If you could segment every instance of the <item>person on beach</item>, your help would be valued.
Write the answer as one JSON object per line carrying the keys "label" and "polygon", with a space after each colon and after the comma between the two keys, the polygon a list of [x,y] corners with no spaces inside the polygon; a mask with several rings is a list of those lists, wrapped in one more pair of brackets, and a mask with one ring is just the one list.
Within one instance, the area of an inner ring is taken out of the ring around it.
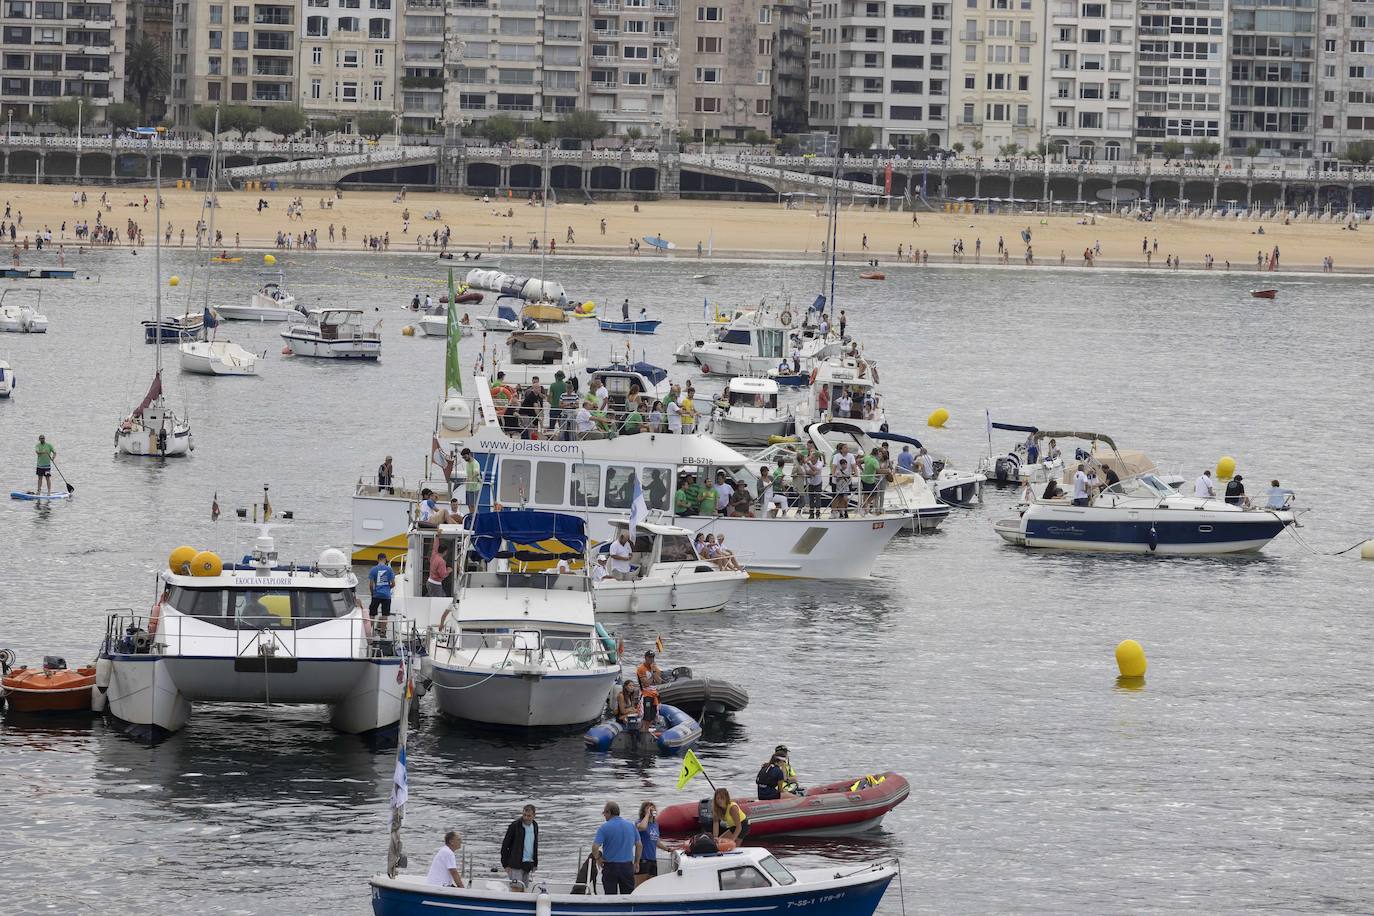
{"label": "person on beach", "polygon": [[606,895],[629,894],[633,892],[635,865],[641,860],[642,848],[639,834],[634,824],[620,816],[619,804],[608,800],[603,809],[604,822],[595,833],[591,856],[601,865],[603,890]]}
{"label": "person on beach", "polygon": [[442,887],[456,887],[461,888],[465,886],[459,870],[456,853],[462,845],[459,833],[450,829],[445,835],[443,844],[433,858],[426,879],[427,884]]}
{"label": "person on beach", "polygon": [[500,851],[500,861],[508,876],[512,890],[524,891],[530,887],[532,874],[538,867],[539,826],[536,817],[536,806],[527,803],[522,810],[522,814],[509,825],[503,838]]}

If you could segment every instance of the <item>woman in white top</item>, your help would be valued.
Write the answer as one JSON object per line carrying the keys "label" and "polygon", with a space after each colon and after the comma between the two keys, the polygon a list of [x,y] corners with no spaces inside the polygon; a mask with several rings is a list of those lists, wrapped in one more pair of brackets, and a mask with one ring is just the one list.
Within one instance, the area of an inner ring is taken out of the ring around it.
{"label": "woman in white top", "polygon": [[767,517],[774,517],[784,512],[787,508],[787,501],[785,497],[775,492],[775,485],[774,476],[766,465],[760,469],[759,482],[760,500]]}
{"label": "woman in white top", "polygon": [[670,433],[680,434],[682,431],[682,409],[675,399],[667,404],[668,429]]}

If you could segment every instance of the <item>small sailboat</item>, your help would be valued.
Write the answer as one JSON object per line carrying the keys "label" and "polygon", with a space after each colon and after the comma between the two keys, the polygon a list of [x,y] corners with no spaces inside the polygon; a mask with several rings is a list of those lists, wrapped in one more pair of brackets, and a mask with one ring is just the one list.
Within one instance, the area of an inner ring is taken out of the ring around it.
{"label": "small sailboat", "polygon": [[23,333],[46,333],[48,329],[48,318],[40,312],[42,294],[42,290],[28,290],[37,294],[35,302],[31,305],[5,303],[3,299],[16,290],[6,290],[0,293],[0,331]]}
{"label": "small sailboat", "polygon": [[[115,433],[115,444],[121,454],[138,457],[165,457],[188,456],[193,449],[193,445],[189,420],[177,416],[167,404],[163,395],[161,346],[155,346],[155,368],[153,380],[146,394],[133,411],[120,422]],[[155,308],[154,328],[162,327],[162,305],[160,257],[162,235],[160,182],[161,160],[159,156],[155,188],[156,218],[154,270]]]}
{"label": "small sailboat", "polygon": [[228,320],[251,320],[263,322],[270,321],[274,322],[290,320],[296,313],[296,297],[285,290],[284,276],[279,275],[279,280],[269,281],[253,294],[248,305],[224,304],[216,307],[216,312],[220,318]]}

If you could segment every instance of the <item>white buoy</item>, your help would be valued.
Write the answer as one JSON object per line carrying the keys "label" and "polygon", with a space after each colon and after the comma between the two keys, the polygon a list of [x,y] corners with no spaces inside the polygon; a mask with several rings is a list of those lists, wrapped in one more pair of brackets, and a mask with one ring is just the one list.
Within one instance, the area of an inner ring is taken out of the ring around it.
{"label": "white buoy", "polygon": [[1374,539],[1364,541],[1361,547],[1360,555],[1363,560],[1374,560]]}

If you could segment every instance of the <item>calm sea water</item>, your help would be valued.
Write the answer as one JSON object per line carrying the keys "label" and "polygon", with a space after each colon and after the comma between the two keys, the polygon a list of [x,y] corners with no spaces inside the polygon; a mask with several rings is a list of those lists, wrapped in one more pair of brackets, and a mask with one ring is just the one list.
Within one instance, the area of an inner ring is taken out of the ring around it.
{"label": "calm sea water", "polygon": [[[773,744],[787,742],[805,782],[822,782],[886,768],[907,774],[914,793],[871,838],[778,845],[800,859],[900,856],[905,872],[883,912],[985,912],[1209,911],[1368,912],[1374,909],[1369,670],[1371,563],[1313,555],[1289,535],[1247,560],[1151,560],[1023,553],[1003,546],[990,527],[1015,496],[991,491],[983,508],[954,514],[937,535],[897,539],[866,583],[757,583],[720,615],[614,623],[635,651],[662,635],[668,661],[740,680],[753,697],[736,722],[710,729],[699,754],[717,782],[745,792]],[[171,399],[190,408],[197,446],[193,459],[162,464],[113,458],[113,426],[149,383],[152,356],[136,325],[151,310],[151,252],[95,254],[81,266],[99,281],[44,285],[47,336],[0,336],[0,354],[19,370],[18,394],[0,405],[0,462],[7,487],[30,487],[34,439],[46,432],[79,498],[50,508],[0,501],[0,639],[30,664],[53,652],[75,662],[93,656],[108,608],[149,606],[157,569],[181,542],[241,553],[243,538],[227,517],[213,524],[209,505],[246,506],[270,483],[274,506],[296,512],[295,528],[279,533],[283,555],[311,559],[324,545],[347,546],[352,483],[391,452],[404,476],[422,471],[443,359],[440,341],[401,337],[402,306],[417,289],[439,291],[440,266],[422,257],[285,259],[288,282],[302,298],[374,308],[386,331],[381,365],[341,365],[281,357],[276,327],[230,325],[231,337],[268,355],[258,379],[208,379],[167,371]],[[968,466],[988,449],[983,418],[1105,432],[1191,478],[1226,453],[1254,487],[1278,476],[1310,510],[1301,535],[1318,550],[1338,550],[1374,533],[1367,466],[1374,321],[1366,283],[1354,279],[1281,278],[1278,302],[1250,300],[1246,276],[981,269],[891,269],[888,282],[861,284],[843,270],[841,304],[882,374],[893,429],[915,433]],[[99,722],[0,725],[0,880],[6,912],[366,912],[368,875],[383,867],[391,758],[331,731],[322,709],[199,708],[188,729],[153,750],[127,742]],[[703,793],[675,791],[676,761],[585,752],[579,734],[530,740],[483,735],[439,718],[427,700],[412,738],[408,852],[422,870],[447,828],[458,827],[481,862],[494,864],[503,827],[527,799],[540,804],[547,872],[570,872],[596,825],[603,800],[677,802]],[[644,259],[557,262],[548,273],[597,302],[645,304],[667,323],[645,354],[662,365],[708,297],[727,306],[786,296],[804,307],[819,285],[819,268]],[[1116,689],[1112,647],[1127,636],[1144,643],[1151,668],[1143,691]],[[244,300],[269,272],[248,264],[215,272],[213,301]],[[571,327],[594,360],[621,342],[580,321]],[[923,418],[938,405],[953,413],[948,430],[927,431]],[[168,257],[166,271],[192,275],[186,256]]]}

